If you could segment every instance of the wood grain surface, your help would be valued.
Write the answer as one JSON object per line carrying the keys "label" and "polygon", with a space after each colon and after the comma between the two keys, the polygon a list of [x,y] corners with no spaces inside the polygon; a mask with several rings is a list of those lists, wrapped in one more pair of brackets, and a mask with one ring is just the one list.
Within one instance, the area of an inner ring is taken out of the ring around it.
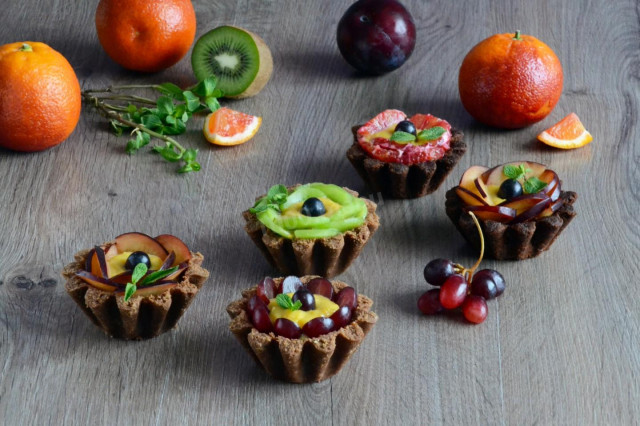
{"label": "wood grain surface", "polygon": [[[339,54],[335,39],[336,24],[351,1],[195,0],[199,36],[217,25],[232,24],[250,29],[266,40],[274,56],[274,74],[264,91],[254,98],[222,104],[263,117],[263,126],[252,142],[226,149],[210,146],[201,135],[201,117],[194,119],[181,141],[200,150],[201,171],[181,177],[173,167],[146,153],[131,157],[123,153],[126,138],[111,135],[103,119],[85,105],[74,135],[58,147],[32,155],[0,151],[0,423],[5,425],[60,424],[449,424],[453,425],[600,424],[623,425],[640,423],[639,181],[640,7],[635,0],[545,2],[514,0],[459,2],[404,0],[417,23],[417,46],[410,60],[398,71],[376,78],[356,76]],[[371,298],[380,320],[351,361],[335,378],[314,385],[292,385],[275,381],[259,370],[228,330],[227,304],[264,276],[275,274],[243,231],[241,212],[273,183],[290,184],[324,181],[349,187],[379,202],[381,227],[362,254],[340,278]],[[476,255],[445,216],[444,195],[470,164],[494,165],[513,160],[538,160],[558,172],[566,189],[578,192],[577,217],[548,251],[535,259],[516,262],[484,261],[484,267],[498,269],[507,279],[506,294],[490,302],[487,322],[473,327],[457,316],[424,317],[415,309],[418,296],[427,289],[421,273],[430,258],[445,257],[471,265]],[[143,343],[111,340],[93,326],[65,292],[60,272],[74,253],[128,231],[177,234],[193,249],[203,253],[211,276],[175,330]],[[519,131],[501,131],[478,126],[464,110],[457,93],[457,72],[463,57],[472,46],[489,35],[519,29],[546,42],[561,59],[565,74],[563,96],[548,119]],[[469,150],[438,192],[415,201],[387,200],[369,192],[344,155],[351,142],[350,128],[387,108],[434,113],[464,131]],[[129,73],[110,60],[99,45],[93,21],[97,0],[81,1],[4,1],[0,18],[0,44],[26,40],[44,41],[68,58],[83,88],[170,81],[184,86],[194,83],[188,56],[172,68],[158,74]],[[593,144],[565,153],[536,143],[534,135],[574,110],[594,136]]]}

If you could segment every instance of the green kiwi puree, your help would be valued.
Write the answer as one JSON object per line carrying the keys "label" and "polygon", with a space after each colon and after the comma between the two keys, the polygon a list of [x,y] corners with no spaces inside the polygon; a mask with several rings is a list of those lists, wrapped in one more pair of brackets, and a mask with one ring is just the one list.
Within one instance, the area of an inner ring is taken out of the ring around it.
{"label": "green kiwi puree", "polygon": [[[266,227],[278,235],[290,239],[311,239],[331,237],[355,228],[363,224],[368,213],[366,203],[361,199],[352,195],[340,187],[333,184],[311,183],[298,187],[290,192],[279,184],[280,191],[287,191],[286,198],[283,194],[278,197],[274,186],[270,191],[268,195],[260,199],[252,209],[259,221]],[[306,216],[301,213],[301,207],[308,198],[317,198],[321,200],[327,211],[323,214],[315,217]]]}

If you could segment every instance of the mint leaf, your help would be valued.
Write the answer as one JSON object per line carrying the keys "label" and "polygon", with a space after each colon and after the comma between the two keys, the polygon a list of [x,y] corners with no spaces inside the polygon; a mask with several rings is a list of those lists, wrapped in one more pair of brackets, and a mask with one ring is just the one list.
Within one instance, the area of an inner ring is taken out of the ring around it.
{"label": "mint leaf", "polygon": [[162,121],[157,115],[151,114],[147,114],[149,115],[143,115],[140,120],[142,125],[152,130],[158,127],[162,126]]}
{"label": "mint leaf", "polygon": [[171,115],[174,111],[174,104],[170,97],[162,96],[158,98],[157,103],[157,108],[159,113],[162,114]]}
{"label": "mint leaf", "polygon": [[269,208],[267,204],[259,204],[249,209],[249,212],[253,214],[256,214],[265,211]]}
{"label": "mint leaf", "polygon": [[285,309],[289,309],[293,307],[293,303],[291,299],[287,294],[281,293],[276,296],[276,301],[281,308]]}
{"label": "mint leaf", "polygon": [[137,289],[135,285],[131,283],[127,283],[125,290],[124,299],[125,303],[126,302],[132,297],[136,290]]}
{"label": "mint leaf", "polygon": [[390,140],[394,142],[403,143],[411,142],[416,140],[416,138],[413,134],[406,132],[400,131],[396,131],[391,135]]}
{"label": "mint leaf", "polygon": [[446,129],[440,126],[435,126],[428,129],[423,130],[417,134],[417,139],[420,141],[434,141],[439,139],[446,131]]}
{"label": "mint leaf", "polygon": [[275,185],[270,188],[267,193],[267,198],[272,200],[277,196],[283,195],[286,197],[288,194],[287,188],[283,185],[279,184],[280,185]]}
{"label": "mint leaf", "polygon": [[534,194],[539,192],[543,189],[549,184],[535,177],[531,177],[525,181],[523,188],[525,193],[530,194]]}
{"label": "mint leaf", "polygon": [[138,131],[134,134],[136,134],[136,138],[128,141],[126,148],[126,153],[130,155],[134,154],[141,148],[147,145],[150,141],[150,136],[146,133]]}
{"label": "mint leaf", "polygon": [[131,280],[134,285],[144,277],[148,270],[146,264],[142,263],[138,263],[135,267],[132,273],[132,278]]}
{"label": "mint leaf", "polygon": [[176,85],[169,82],[158,85],[157,90],[161,93],[170,97],[174,99],[182,99],[182,89]]}
{"label": "mint leaf", "polygon": [[163,270],[155,271],[146,276],[138,285],[142,286],[151,284],[168,276],[172,274],[179,269],[177,265],[169,269]]}
{"label": "mint leaf", "polygon": [[509,165],[505,165],[503,168],[503,174],[507,177],[511,179],[518,180],[521,176],[521,169],[517,166]]}
{"label": "mint leaf", "polygon": [[205,102],[207,106],[210,110],[211,112],[215,112],[217,110],[221,107],[216,97],[210,96],[212,97],[207,97],[205,98]]}
{"label": "mint leaf", "polygon": [[191,112],[195,112],[200,106],[200,100],[198,96],[196,96],[193,92],[186,90],[188,91],[183,91],[183,96],[186,104],[187,110]]}
{"label": "mint leaf", "polygon": [[280,307],[284,309],[288,309],[292,311],[299,310],[302,306],[302,302],[298,300],[294,303],[293,303],[291,298],[286,294],[283,293],[276,296],[276,301]]}

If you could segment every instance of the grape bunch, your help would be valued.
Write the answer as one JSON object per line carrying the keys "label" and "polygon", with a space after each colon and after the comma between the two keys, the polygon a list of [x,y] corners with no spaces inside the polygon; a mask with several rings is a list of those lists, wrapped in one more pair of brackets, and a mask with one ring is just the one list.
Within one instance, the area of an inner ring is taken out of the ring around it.
{"label": "grape bunch", "polygon": [[470,322],[476,324],[483,323],[488,314],[487,300],[497,297],[505,291],[505,279],[499,272],[489,269],[485,269],[475,272],[481,262],[484,252],[484,240],[481,228],[474,214],[470,212],[480,235],[481,247],[479,259],[471,268],[466,268],[447,259],[440,258],[429,261],[424,270],[424,277],[428,284],[438,287],[425,292],[418,300],[418,308],[424,315],[434,315],[446,310],[461,308],[464,317]]}

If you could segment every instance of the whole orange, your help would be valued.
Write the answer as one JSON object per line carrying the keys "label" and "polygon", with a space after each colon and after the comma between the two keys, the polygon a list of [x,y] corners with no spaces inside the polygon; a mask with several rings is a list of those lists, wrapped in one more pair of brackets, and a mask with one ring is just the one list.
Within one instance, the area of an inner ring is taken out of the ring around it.
{"label": "whole orange", "polygon": [[527,126],[543,119],[552,111],[561,96],[563,83],[563,71],[560,61],[551,48],[537,38],[517,33],[497,34],[482,41],[472,48],[463,60],[459,74],[459,89],[461,100],[465,108],[476,120],[491,126],[503,128],[519,128]]}
{"label": "whole orange", "polygon": [[186,54],[194,40],[196,29],[196,15],[190,0],[101,0],[98,5],[95,18],[97,33],[101,44],[108,55],[116,62],[128,69],[146,72],[156,72],[172,66]]}
{"label": "whole orange", "polygon": [[79,119],[81,108],[81,100],[80,87],[75,73],[68,61],[59,53],[47,45],[39,42],[17,42],[0,46],[0,146],[18,151],[40,151],[61,143],[72,133]]}

